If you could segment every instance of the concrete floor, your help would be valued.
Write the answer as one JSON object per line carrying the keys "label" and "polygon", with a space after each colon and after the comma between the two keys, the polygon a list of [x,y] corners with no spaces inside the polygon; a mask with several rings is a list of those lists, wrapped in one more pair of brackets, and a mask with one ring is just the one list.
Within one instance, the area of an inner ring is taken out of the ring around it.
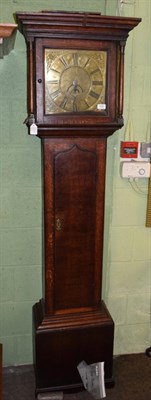
{"label": "concrete floor", "polygon": [[[107,400],[151,400],[151,357],[148,357],[144,354],[136,354],[134,355],[122,356],[114,358],[114,371],[115,387],[111,389],[106,389],[106,396]],[[32,366],[21,366],[19,367],[3,368],[3,400],[35,400],[35,386],[34,371]],[[85,390],[78,393],[66,394],[51,394],[51,396],[46,395],[36,400],[63,400],[74,400],[93,400],[93,397]]]}

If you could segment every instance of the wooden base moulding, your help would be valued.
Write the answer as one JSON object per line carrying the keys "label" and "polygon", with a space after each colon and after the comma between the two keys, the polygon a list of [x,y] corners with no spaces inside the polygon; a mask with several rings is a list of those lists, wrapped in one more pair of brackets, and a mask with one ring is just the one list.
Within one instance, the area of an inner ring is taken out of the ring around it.
{"label": "wooden base moulding", "polygon": [[114,324],[112,319],[106,307],[102,301],[100,310],[86,312],[77,314],[51,316],[44,316],[44,307],[43,300],[33,306],[33,324],[34,356],[36,380],[36,393],[48,391],[64,390],[71,391],[69,390],[84,388],[76,366],[83,360],[88,364],[103,361],[105,362],[105,382],[107,387],[112,387],[114,384],[112,374],[113,348]]}

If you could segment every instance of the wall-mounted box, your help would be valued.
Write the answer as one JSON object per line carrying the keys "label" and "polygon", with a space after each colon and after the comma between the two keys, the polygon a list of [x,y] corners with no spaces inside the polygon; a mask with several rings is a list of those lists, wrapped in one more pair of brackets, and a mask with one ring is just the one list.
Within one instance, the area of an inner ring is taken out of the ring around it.
{"label": "wall-mounted box", "polygon": [[138,156],[138,147],[139,143],[138,142],[130,141],[122,141],[121,144],[121,152],[120,154],[121,158],[137,158]]}
{"label": "wall-mounted box", "polygon": [[144,158],[151,158],[151,143],[141,143],[140,154],[141,152],[141,157]]}

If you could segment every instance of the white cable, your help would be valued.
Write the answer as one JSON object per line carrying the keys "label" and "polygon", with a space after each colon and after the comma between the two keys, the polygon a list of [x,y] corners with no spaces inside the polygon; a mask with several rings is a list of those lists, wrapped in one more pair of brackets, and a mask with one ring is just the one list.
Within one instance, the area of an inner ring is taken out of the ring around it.
{"label": "white cable", "polygon": [[135,181],[134,182],[136,186],[140,193],[144,194],[145,195],[149,194],[147,193],[149,192],[145,190],[145,191],[141,189],[143,188],[140,188],[137,182],[137,178],[133,180]]}
{"label": "white cable", "polygon": [[135,4],[135,0],[120,0],[120,3],[123,4],[130,5],[134,5]]}
{"label": "white cable", "polygon": [[124,140],[127,141],[133,141],[134,139],[134,130],[132,121],[129,117],[128,119],[124,135]]}
{"label": "white cable", "polygon": [[129,178],[128,181],[130,184],[133,190],[138,194],[146,197],[147,193],[148,192],[143,192],[136,183],[137,182],[133,180],[135,179],[131,180],[133,178]]}
{"label": "white cable", "polygon": [[120,0],[117,0],[116,14],[116,16],[121,16],[122,15],[122,11],[123,5],[122,5]]}
{"label": "white cable", "polygon": [[146,138],[146,142],[149,143],[151,142],[151,112],[149,112],[148,125],[147,124]]}
{"label": "white cable", "polygon": [[105,15],[107,15],[107,0],[105,0]]}
{"label": "white cable", "polygon": [[121,16],[122,14],[123,6],[126,5],[133,5],[135,4],[135,0],[117,0],[117,2],[116,15],[117,15]]}

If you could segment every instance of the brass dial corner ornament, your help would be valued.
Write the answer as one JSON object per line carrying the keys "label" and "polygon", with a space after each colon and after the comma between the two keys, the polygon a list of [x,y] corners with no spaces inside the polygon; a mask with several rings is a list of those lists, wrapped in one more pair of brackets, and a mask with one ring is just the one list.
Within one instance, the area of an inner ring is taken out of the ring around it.
{"label": "brass dial corner ornament", "polygon": [[92,111],[97,112],[105,106],[106,86],[107,53],[106,51],[67,50],[49,49],[45,49],[45,58],[44,56],[45,64],[45,114],[52,114],[66,112],[64,113],[73,112],[81,112]]}

